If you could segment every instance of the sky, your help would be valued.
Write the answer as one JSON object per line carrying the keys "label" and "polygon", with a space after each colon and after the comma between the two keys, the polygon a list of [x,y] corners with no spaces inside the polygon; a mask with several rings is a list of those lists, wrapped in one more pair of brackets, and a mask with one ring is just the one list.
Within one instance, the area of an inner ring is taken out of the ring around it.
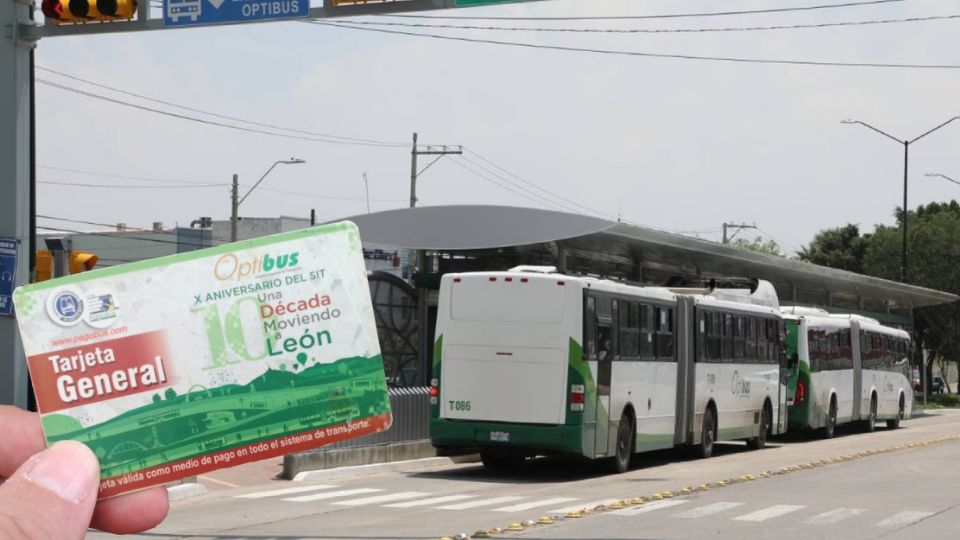
{"label": "sky", "polygon": [[[832,4],[843,0],[649,0],[549,0],[519,4],[414,13],[419,16],[484,17],[565,17],[573,20],[501,20],[358,17],[350,20],[368,23],[615,30],[640,29],[664,30],[807,25],[953,15],[953,19],[792,29],[715,32],[552,32],[361,25],[364,31],[298,21],[41,39],[35,53],[38,79],[141,106],[287,137],[237,130],[130,107],[42,84],[37,84],[38,202],[39,226],[96,231],[95,222],[149,228],[153,222],[185,226],[198,217],[230,218],[229,182],[238,173],[242,195],[275,161],[296,157],[306,164],[277,166],[240,207],[241,217],[309,216],[312,208],[322,222],[367,212],[366,174],[371,212],[409,206],[411,135],[416,131],[422,144],[464,146],[464,156],[444,156],[418,177],[418,205],[488,204],[545,208],[608,218],[719,241],[722,222],[757,224],[741,236],[775,240],[787,255],[808,244],[819,230],[855,222],[867,233],[878,223],[890,224],[903,196],[903,146],[861,126],[840,124],[846,117],[866,122],[901,139],[910,139],[960,114],[960,0],[903,0],[832,9],[704,17],[623,18],[645,16]],[[960,180],[959,120],[910,146],[909,206],[960,198],[960,186],[925,173],[941,173]],[[952,65],[956,68],[896,68],[747,63],[539,49],[375,32],[371,29],[555,46],[675,55],[823,62]],[[47,70],[193,109],[186,110],[97,87]],[[376,145],[332,144],[306,132],[333,135],[341,142],[376,141]],[[259,127],[222,116],[295,130]],[[613,21],[575,18],[614,16]],[[421,155],[420,169],[432,159]]]}

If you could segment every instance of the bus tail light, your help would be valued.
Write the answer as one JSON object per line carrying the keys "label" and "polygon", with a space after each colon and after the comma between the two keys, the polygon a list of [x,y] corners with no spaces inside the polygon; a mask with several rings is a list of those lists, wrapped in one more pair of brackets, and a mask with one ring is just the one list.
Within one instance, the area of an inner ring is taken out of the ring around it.
{"label": "bus tail light", "polygon": [[439,383],[438,378],[432,378],[430,382],[429,397],[430,395],[430,405],[438,405],[439,387]]}
{"label": "bus tail light", "polygon": [[798,380],[795,394],[794,399],[794,406],[799,406],[804,404],[806,397],[806,388],[804,383],[802,380]]}
{"label": "bus tail light", "polygon": [[585,394],[585,387],[581,384],[573,384],[570,388],[570,412],[584,412]]}

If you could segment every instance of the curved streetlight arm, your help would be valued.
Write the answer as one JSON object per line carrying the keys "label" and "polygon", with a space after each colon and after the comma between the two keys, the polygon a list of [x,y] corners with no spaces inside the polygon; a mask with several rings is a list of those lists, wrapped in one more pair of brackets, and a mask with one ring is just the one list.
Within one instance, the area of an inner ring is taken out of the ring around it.
{"label": "curved streetlight arm", "polygon": [[251,193],[267,176],[278,164],[296,164],[305,163],[305,161],[301,159],[291,159],[289,160],[280,160],[273,163],[270,167],[252,187],[248,190],[244,196],[240,198],[237,203],[238,207]]}
{"label": "curved streetlight arm", "polygon": [[894,136],[889,134],[882,130],[864,122],[858,120],[849,119],[845,120],[842,120],[841,123],[846,124],[859,124],[884,136],[895,141],[900,144],[910,144],[906,141],[901,140]]}
{"label": "curved streetlight arm", "polygon": [[941,128],[942,128],[956,120],[960,119],[960,116],[956,116],[949,119],[937,126],[918,136],[911,140],[907,141],[907,144],[911,144]]}

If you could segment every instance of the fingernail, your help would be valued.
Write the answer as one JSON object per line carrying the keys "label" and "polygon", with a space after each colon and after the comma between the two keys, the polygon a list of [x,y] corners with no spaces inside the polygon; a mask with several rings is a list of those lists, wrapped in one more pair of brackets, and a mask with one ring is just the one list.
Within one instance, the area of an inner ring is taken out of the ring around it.
{"label": "fingernail", "polygon": [[52,492],[65,501],[76,503],[95,493],[99,482],[99,464],[94,454],[82,443],[71,441],[64,441],[56,444],[36,456],[33,467],[24,474],[27,480]]}

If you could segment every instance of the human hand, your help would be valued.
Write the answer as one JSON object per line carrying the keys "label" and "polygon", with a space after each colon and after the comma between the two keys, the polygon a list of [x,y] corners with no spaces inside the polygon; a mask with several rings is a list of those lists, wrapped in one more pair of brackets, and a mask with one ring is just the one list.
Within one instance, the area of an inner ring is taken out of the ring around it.
{"label": "human hand", "polygon": [[0,539],[35,540],[67,540],[82,539],[90,527],[117,534],[136,533],[155,527],[167,516],[168,504],[166,487],[161,486],[100,501],[96,500],[99,483],[99,463],[93,452],[81,443],[70,441],[58,443],[46,449],[39,415],[8,406],[0,406],[0,518]]}

